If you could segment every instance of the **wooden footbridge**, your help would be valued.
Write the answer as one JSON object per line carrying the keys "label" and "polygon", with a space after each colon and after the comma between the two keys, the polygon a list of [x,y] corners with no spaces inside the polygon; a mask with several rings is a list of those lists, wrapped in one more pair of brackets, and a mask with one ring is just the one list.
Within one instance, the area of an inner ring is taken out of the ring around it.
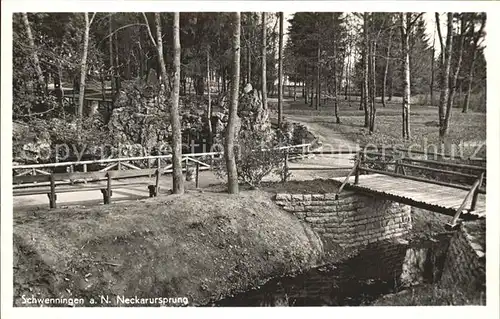
{"label": "wooden footbridge", "polygon": [[484,165],[459,164],[448,160],[431,160],[425,159],[421,156],[413,157],[407,157],[390,153],[368,152],[360,152],[356,157],[354,166],[347,177],[333,179],[341,184],[337,196],[340,196],[343,189],[349,189],[432,211],[454,216],[452,220],[447,226],[451,228],[457,226],[458,219],[477,219],[486,217],[486,172],[485,161],[478,161]]}

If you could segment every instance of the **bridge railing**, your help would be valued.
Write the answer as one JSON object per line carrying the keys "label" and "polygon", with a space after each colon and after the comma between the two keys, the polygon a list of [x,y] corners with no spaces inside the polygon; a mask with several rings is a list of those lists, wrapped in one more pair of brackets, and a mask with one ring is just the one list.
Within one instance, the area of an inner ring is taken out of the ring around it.
{"label": "bridge railing", "polygon": [[[479,194],[486,194],[486,189],[482,187],[486,178],[486,167],[475,165],[452,163],[445,161],[439,161],[400,157],[397,158],[388,154],[375,152],[359,152],[356,157],[355,164],[350,172],[341,185],[337,193],[337,197],[346,185],[353,174],[355,176],[354,181],[355,185],[359,184],[359,177],[364,173],[371,173],[380,174],[444,186],[460,189],[468,191],[467,194],[452,220],[446,227],[453,228],[457,226],[457,222],[469,201],[472,202],[468,211],[475,211]],[[475,180],[471,186],[464,183],[460,184],[447,182],[420,176],[411,176],[405,168],[429,172],[436,175],[436,173],[468,178]],[[429,167],[421,165],[416,165],[410,162],[415,162],[423,164],[431,164],[435,167]],[[369,155],[383,157],[383,160],[379,159],[369,159]],[[378,165],[384,168],[373,168],[369,165]],[[464,170],[470,173],[463,173]],[[472,175],[470,172],[476,172]]]}

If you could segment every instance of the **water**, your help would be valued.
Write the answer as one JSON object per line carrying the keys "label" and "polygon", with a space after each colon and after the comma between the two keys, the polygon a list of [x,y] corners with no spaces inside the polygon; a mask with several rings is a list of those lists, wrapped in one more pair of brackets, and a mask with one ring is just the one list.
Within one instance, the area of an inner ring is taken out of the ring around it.
{"label": "water", "polygon": [[273,279],[257,289],[252,290],[227,298],[213,302],[210,306],[351,306],[368,305],[384,295],[395,293],[415,285],[435,282],[439,279],[449,241],[449,237],[443,237],[438,240],[413,243],[411,245],[385,242],[370,245],[351,258],[344,262],[315,268],[294,277],[284,277]]}

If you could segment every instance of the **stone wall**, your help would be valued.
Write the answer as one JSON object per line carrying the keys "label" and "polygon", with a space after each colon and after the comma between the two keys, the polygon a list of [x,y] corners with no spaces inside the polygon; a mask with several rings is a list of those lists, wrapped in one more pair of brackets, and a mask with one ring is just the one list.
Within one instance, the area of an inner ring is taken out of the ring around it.
{"label": "stone wall", "polygon": [[486,288],[485,265],[486,260],[485,251],[485,245],[486,223],[485,219],[476,221],[464,222],[461,226],[455,233],[451,239],[440,283],[440,286],[451,289],[460,289],[469,297],[474,299],[483,297],[481,293],[485,294]]}
{"label": "stone wall", "polygon": [[351,247],[365,245],[384,240],[400,237],[407,234],[411,229],[411,223],[410,206],[350,192],[344,192],[339,199],[335,199],[335,194],[291,194],[281,193],[276,195],[276,203],[285,210],[311,225],[313,230],[320,234],[322,238],[336,243],[344,247]]}

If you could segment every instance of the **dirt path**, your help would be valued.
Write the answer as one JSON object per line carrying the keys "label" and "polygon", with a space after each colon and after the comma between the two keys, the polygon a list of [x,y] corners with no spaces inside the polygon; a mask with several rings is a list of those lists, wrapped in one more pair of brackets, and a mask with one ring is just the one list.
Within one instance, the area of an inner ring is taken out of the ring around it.
{"label": "dirt path", "polygon": [[[323,116],[319,117],[315,116],[295,115],[287,114],[286,109],[290,102],[285,99],[284,102],[284,115],[287,120],[303,124],[311,132],[318,138],[320,146],[316,151],[333,151],[344,150],[357,151],[360,147],[355,143],[345,138],[341,134],[331,127],[323,125],[322,123],[335,123],[335,117],[331,116]],[[304,160],[297,164],[298,166],[319,167],[352,167],[353,163],[353,154],[344,154],[328,155],[324,155],[317,155],[312,158]],[[330,177],[343,176],[347,174],[344,170],[335,176],[328,176]]]}

